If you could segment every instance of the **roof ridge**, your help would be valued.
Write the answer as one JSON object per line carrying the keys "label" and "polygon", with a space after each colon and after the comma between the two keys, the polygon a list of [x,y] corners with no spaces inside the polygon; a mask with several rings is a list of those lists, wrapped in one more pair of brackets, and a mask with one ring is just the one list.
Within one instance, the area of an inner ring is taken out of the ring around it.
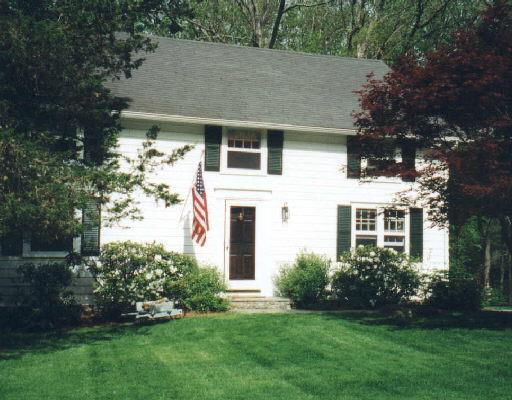
{"label": "roof ridge", "polygon": [[300,55],[318,58],[325,58],[343,60],[347,60],[357,62],[362,62],[367,61],[369,62],[387,65],[384,60],[365,58],[360,58],[345,56],[311,53],[300,51],[281,49],[273,49],[240,45],[220,42],[213,42],[178,38],[158,36],[156,35],[149,35],[149,37],[158,40],[162,40],[180,42],[187,42],[193,44],[216,46],[221,47],[221,46],[226,47],[235,48],[253,51],[272,52],[293,55]]}

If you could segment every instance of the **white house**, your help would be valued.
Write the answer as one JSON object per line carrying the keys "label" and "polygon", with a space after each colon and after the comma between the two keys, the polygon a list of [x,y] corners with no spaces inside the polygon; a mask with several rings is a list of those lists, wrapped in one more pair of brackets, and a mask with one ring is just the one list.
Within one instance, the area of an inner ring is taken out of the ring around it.
{"label": "white house", "polygon": [[[187,201],[167,209],[148,198],[139,197],[145,220],[124,222],[124,227],[104,227],[86,232],[86,239],[75,238],[74,247],[94,254],[99,244],[121,240],[160,242],[168,249],[194,255],[202,262],[218,266],[231,290],[271,296],[273,292],[273,279],[280,265],[292,262],[298,253],[304,250],[323,254],[334,260],[344,251],[359,244],[375,244],[404,251],[421,259],[421,267],[424,271],[448,267],[448,235],[446,231],[431,227],[422,209],[395,209],[393,202],[396,193],[416,184],[395,178],[381,178],[364,184],[356,178],[361,160],[351,147],[351,136],[355,135],[352,113],[359,107],[355,90],[360,89],[371,72],[380,77],[387,71],[386,65],[379,61],[328,56],[161,38],[156,53],[148,55],[143,65],[131,78],[111,84],[115,94],[131,98],[130,108],[121,115],[123,128],[119,150],[126,155],[135,156],[143,141],[148,128],[155,124],[162,128],[156,146],[165,152],[190,143],[196,147],[173,167],[161,169],[151,179],[168,184]],[[204,246],[200,246],[191,239],[192,204],[189,194],[200,160],[204,168],[203,174],[208,204],[210,229]],[[33,248],[25,241],[21,254],[16,257],[4,255],[0,260],[5,269],[12,269],[17,263],[39,257],[59,257],[64,253]],[[83,281],[81,295],[89,294],[89,281]],[[396,157],[415,157],[398,149]],[[4,272],[0,285],[7,286]]]}

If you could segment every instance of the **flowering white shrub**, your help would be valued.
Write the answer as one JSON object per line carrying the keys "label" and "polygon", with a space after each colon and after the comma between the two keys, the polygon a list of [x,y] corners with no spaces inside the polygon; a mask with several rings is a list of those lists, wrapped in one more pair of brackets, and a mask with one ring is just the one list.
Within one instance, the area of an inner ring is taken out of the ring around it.
{"label": "flowering white shrub", "polygon": [[407,300],[416,293],[420,285],[420,276],[413,266],[409,257],[392,249],[361,246],[350,252],[344,254],[336,265],[336,269],[333,275],[331,284],[333,294],[340,303],[355,307],[372,308],[390,304],[398,304]]}
{"label": "flowering white shrub", "polygon": [[180,279],[186,274],[199,268],[195,258],[185,255],[166,251],[160,244],[143,244],[127,241],[106,244],[102,249],[98,259],[90,261],[89,267],[95,278],[95,286],[94,291],[101,305],[113,312],[118,313],[122,310],[133,305],[136,301],[155,300],[164,297],[170,297],[169,288],[172,282]]}

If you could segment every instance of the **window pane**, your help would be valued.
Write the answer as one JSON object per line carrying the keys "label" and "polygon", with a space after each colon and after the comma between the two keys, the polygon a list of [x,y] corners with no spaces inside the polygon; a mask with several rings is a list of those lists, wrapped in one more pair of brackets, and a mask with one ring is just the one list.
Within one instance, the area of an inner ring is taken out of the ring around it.
{"label": "window pane", "polygon": [[397,236],[385,235],[384,238],[384,247],[387,248],[392,248],[396,251],[401,253],[405,252],[405,237],[403,236]]}
{"label": "window pane", "polygon": [[375,236],[356,236],[356,247],[359,246],[371,246],[376,247],[377,245],[377,237]]}
{"label": "window pane", "polygon": [[387,248],[391,248],[395,250],[396,252],[400,253],[404,253],[405,251],[405,247],[403,246],[396,246],[386,245],[383,247]]}
{"label": "window pane", "polygon": [[356,209],[356,230],[363,231],[376,231],[376,209]]}
{"label": "window pane", "polygon": [[260,166],[261,154],[259,153],[251,153],[240,151],[228,151],[227,164],[228,168],[238,168],[259,170]]}
{"label": "window pane", "polygon": [[251,149],[259,149],[261,141],[261,135],[259,131],[241,130],[228,130],[228,147],[242,148]]}
{"label": "window pane", "polygon": [[71,238],[45,238],[33,237],[31,240],[31,251],[72,251],[73,239]]}
{"label": "window pane", "polygon": [[401,210],[385,210],[384,217],[384,230],[389,231],[404,232],[405,212]]}
{"label": "window pane", "polygon": [[396,148],[394,141],[385,140],[372,150],[374,157],[367,160],[367,172],[372,175],[379,175],[387,169],[394,165],[396,162],[395,158]]}

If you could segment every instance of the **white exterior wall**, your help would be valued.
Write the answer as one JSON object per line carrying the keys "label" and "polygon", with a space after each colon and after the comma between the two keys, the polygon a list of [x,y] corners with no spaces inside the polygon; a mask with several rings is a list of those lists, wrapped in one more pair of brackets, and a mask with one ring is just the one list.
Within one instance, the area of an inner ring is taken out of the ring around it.
{"label": "white exterior wall", "polygon": [[[285,131],[283,155],[283,175],[267,175],[265,150],[262,159],[262,174],[247,172],[233,173],[223,168],[218,172],[203,172],[208,202],[210,229],[205,247],[200,247],[191,240],[191,198],[185,203],[168,208],[147,198],[139,197],[145,220],[123,222],[128,229],[119,227],[103,228],[101,234],[101,244],[113,241],[128,240],[147,242],[155,241],[163,244],[167,249],[182,252],[196,256],[201,262],[216,265],[227,278],[228,271],[226,246],[229,242],[228,206],[256,206],[256,280],[228,282],[233,289],[259,289],[263,295],[273,295],[272,280],[281,264],[292,262],[299,251],[305,250],[323,254],[335,261],[336,255],[337,205],[352,205],[385,206],[392,201],[395,193],[406,188],[407,184],[395,179],[382,180],[378,182],[363,183],[347,178],[343,167],[346,163],[346,135]],[[204,146],[204,129],[202,125],[183,124],[179,125],[163,124],[157,143],[158,150],[168,151],[186,144],[196,144],[195,148],[173,167],[167,167],[157,172],[153,178],[157,182],[168,183],[183,199],[187,198]],[[428,227],[429,223],[425,220],[423,271],[448,267],[448,236],[446,231]],[[124,121],[125,126],[120,143],[120,151],[129,156],[135,156],[140,148],[150,123]],[[282,223],[281,208],[285,202],[288,206],[290,215],[288,223]],[[226,157],[222,153],[221,166]]]}

